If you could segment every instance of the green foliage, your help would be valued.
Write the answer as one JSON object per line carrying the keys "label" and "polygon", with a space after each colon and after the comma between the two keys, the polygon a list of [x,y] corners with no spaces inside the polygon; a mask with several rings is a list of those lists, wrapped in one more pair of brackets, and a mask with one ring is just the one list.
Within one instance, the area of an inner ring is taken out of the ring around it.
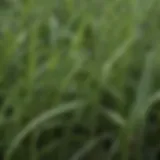
{"label": "green foliage", "polygon": [[9,160],[49,160],[53,159],[58,160],[129,160],[131,159],[140,160],[144,159],[153,160],[159,159],[160,154],[159,127],[160,121],[159,102],[160,96],[159,92],[160,84],[159,66],[160,58],[159,54],[160,48],[160,29],[159,20],[160,0],[80,0],[3,0],[0,4],[0,107],[0,159]]}

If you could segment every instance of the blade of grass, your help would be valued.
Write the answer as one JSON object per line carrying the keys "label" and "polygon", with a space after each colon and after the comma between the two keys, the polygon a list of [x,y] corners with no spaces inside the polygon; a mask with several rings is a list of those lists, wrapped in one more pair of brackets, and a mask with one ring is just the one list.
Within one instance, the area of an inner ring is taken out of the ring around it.
{"label": "blade of grass", "polygon": [[71,160],[78,160],[83,159],[85,155],[89,152],[100,142],[104,140],[107,136],[107,134],[105,134],[97,138],[90,140],[87,142],[86,143],[83,147],[78,150],[70,159]]}
{"label": "blade of grass", "polygon": [[18,147],[28,134],[31,132],[40,125],[45,122],[54,117],[59,116],[65,113],[70,112],[74,110],[79,109],[84,103],[85,102],[78,101],[74,101],[66,104],[62,104],[47,111],[41,115],[35,118],[25,127],[24,128],[13,140],[5,155],[5,160],[10,160],[13,154]]}
{"label": "blade of grass", "polygon": [[118,113],[108,109],[104,109],[103,108],[102,113],[104,116],[105,117],[108,119],[112,120],[110,121],[112,122],[118,126],[119,127],[123,127],[125,123],[125,121],[123,117]]}
{"label": "blade of grass", "polygon": [[[129,158],[129,145],[130,141],[133,137],[133,134],[136,132],[137,128],[141,130],[143,128],[146,116],[148,115],[149,104],[148,101],[147,101],[150,95],[151,84],[152,80],[152,68],[154,63],[154,59],[156,54],[156,52],[152,52],[147,55],[145,67],[141,78],[140,81],[139,86],[138,88],[135,102],[131,108],[131,109],[128,120],[126,122],[125,126],[122,130],[122,132],[123,138],[121,139],[122,157],[123,160],[128,160]],[[141,156],[139,154],[135,156],[138,158]],[[140,144],[139,142],[136,144]],[[137,147],[141,147],[139,146],[137,145]],[[140,148],[139,149],[140,151]]]}
{"label": "blade of grass", "polygon": [[108,60],[105,62],[102,68],[102,83],[103,85],[106,81],[106,80],[109,76],[115,63],[125,54],[127,54],[127,50],[129,49],[135,40],[136,37],[135,36],[131,36],[130,38],[126,40],[123,44],[119,45],[121,46],[117,48],[115,52],[113,52],[113,56]]}

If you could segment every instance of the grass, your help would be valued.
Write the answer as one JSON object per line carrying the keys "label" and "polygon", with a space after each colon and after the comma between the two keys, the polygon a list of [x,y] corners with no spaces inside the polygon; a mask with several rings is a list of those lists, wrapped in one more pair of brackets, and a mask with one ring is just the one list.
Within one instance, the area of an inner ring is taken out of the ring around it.
{"label": "grass", "polygon": [[160,82],[159,68],[160,56],[159,54],[160,48],[159,16],[160,4],[159,0],[105,0],[93,0],[89,1],[83,0],[79,1],[73,0],[29,0],[19,1],[3,0],[0,4],[0,92],[0,159],[9,160],[49,160],[53,159],[58,160],[128,160],[132,159],[139,160],[145,159],[150,160],[155,160],[160,158],[159,126],[160,122],[159,102],[160,98]]}

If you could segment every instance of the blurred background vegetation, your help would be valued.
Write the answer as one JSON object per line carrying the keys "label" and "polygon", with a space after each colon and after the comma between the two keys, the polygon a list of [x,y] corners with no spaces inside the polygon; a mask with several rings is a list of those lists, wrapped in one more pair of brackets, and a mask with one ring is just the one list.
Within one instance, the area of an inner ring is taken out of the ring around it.
{"label": "blurred background vegetation", "polygon": [[1,0],[0,3],[0,159],[9,160],[112,160],[156,160],[160,159],[160,112],[159,107],[160,91],[159,93],[160,83],[159,65],[160,59],[160,0]]}

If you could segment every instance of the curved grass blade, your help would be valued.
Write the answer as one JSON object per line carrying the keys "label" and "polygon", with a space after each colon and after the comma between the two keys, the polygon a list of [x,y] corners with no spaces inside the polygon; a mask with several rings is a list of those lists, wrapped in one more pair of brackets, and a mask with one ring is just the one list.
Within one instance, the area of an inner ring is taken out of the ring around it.
{"label": "curved grass blade", "polygon": [[89,152],[100,142],[104,140],[107,136],[106,134],[103,135],[97,138],[89,140],[86,144],[75,153],[70,159],[71,160],[78,160],[83,159],[84,156]]}
{"label": "curved grass blade", "polygon": [[62,104],[47,111],[41,115],[35,118],[20,132],[13,140],[10,146],[7,151],[6,155],[5,160],[10,160],[12,156],[15,151],[19,146],[23,140],[24,140],[27,135],[40,125],[45,122],[54,117],[59,116],[65,113],[70,112],[74,110],[79,109],[84,103],[80,101],[74,101],[66,104]]}

